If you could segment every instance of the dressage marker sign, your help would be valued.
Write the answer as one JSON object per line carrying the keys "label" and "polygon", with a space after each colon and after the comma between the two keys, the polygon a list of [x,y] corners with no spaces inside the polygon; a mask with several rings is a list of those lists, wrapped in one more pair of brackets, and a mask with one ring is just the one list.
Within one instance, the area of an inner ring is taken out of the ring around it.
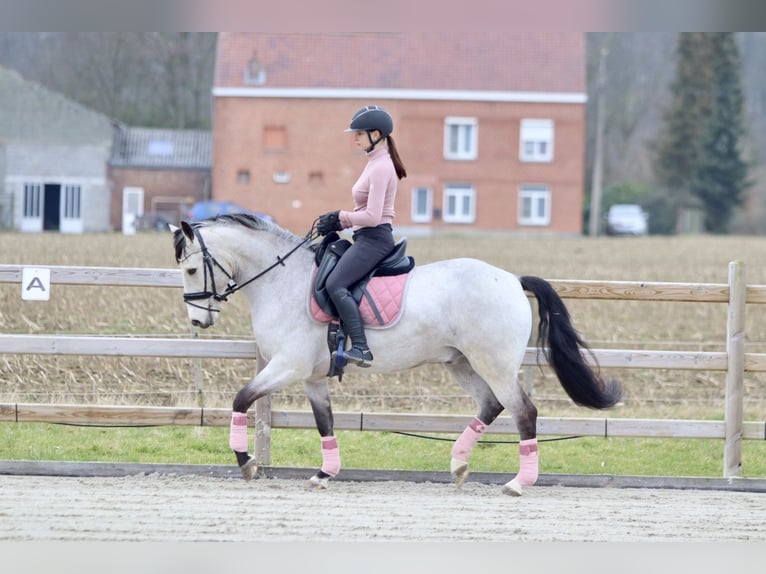
{"label": "dressage marker sign", "polygon": [[24,268],[22,272],[22,289],[21,296],[23,300],[48,301],[50,297],[50,269],[42,268]]}

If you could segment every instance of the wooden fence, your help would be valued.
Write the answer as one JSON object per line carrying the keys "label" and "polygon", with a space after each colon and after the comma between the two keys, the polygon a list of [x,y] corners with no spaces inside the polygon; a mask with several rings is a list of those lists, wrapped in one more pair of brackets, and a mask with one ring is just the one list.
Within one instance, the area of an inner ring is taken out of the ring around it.
{"label": "wooden fence", "polygon": [[[670,350],[594,349],[594,356],[602,367],[623,368],[726,371],[725,411],[723,421],[602,418],[564,418],[540,417],[537,432],[541,435],[564,435],[675,438],[711,438],[724,440],[723,477],[741,476],[742,439],[766,440],[766,422],[743,421],[744,377],[746,372],[766,371],[766,354],[744,352],[746,304],[766,304],[766,285],[746,285],[744,264],[732,261],[729,265],[729,284],[562,280],[550,281],[564,299],[656,301],[726,303],[727,312],[726,352],[693,352]],[[256,346],[253,340],[225,340],[96,336],[0,334],[0,353],[58,355],[138,356],[151,357],[256,359]],[[0,403],[0,421],[94,424],[229,426],[230,410],[223,409]],[[181,284],[180,271],[165,269],[48,266],[51,284],[164,287],[179,288]],[[450,433],[462,431],[471,416],[341,412],[334,415],[337,430]],[[269,397],[258,400],[250,417],[256,430],[255,455],[261,465],[270,465],[270,433],[272,428],[314,428],[313,415],[307,411],[272,411]],[[21,283],[25,266],[0,265],[0,283]],[[491,432],[499,434],[516,434],[517,430],[509,417],[503,417],[491,425]],[[537,365],[537,350],[529,348],[524,359],[524,365]]]}

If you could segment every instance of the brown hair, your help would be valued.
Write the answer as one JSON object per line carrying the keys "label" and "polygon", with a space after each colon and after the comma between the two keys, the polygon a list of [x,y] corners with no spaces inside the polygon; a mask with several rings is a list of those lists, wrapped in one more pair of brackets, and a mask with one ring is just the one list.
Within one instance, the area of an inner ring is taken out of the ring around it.
{"label": "brown hair", "polygon": [[400,180],[407,176],[406,169],[400,157],[394,142],[393,138],[389,135],[386,139],[388,148],[395,170],[397,176],[399,180]]}

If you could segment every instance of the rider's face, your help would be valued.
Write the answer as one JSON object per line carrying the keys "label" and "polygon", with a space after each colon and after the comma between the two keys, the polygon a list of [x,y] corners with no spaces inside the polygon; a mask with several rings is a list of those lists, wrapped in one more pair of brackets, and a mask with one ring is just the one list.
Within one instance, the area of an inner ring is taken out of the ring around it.
{"label": "rider's face", "polygon": [[[359,148],[364,150],[370,146],[370,140],[368,137],[368,132],[362,131],[353,131],[354,144]],[[376,130],[370,133],[370,136],[374,142],[379,136],[380,132]]]}

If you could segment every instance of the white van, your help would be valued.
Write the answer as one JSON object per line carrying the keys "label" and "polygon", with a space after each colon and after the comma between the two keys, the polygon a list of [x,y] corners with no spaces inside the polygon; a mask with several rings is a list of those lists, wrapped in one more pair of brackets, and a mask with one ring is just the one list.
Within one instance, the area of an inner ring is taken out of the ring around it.
{"label": "white van", "polygon": [[607,235],[630,235],[639,236],[648,234],[648,214],[637,204],[615,204],[610,207],[607,214],[607,220],[606,231]]}

